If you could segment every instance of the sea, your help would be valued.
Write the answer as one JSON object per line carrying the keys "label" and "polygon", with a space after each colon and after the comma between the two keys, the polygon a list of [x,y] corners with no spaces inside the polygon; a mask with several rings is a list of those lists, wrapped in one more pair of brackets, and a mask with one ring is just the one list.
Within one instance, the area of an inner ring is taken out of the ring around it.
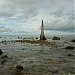
{"label": "sea", "polygon": [[[39,35],[0,35],[0,49],[2,50],[3,54],[1,55],[0,56],[0,75],[75,75],[75,51],[74,49],[70,49],[70,50],[65,49],[66,46],[74,46],[75,48],[75,43],[71,42],[70,41],[70,40],[75,39],[75,35],[46,35],[47,40],[49,41],[49,44],[37,44],[17,42],[11,42],[9,41],[20,39],[24,39],[22,38],[28,39],[32,39],[36,40],[37,37],[39,40]],[[23,66],[23,71],[19,72],[16,72],[15,70],[17,65],[19,65]],[[55,36],[62,38],[59,40],[53,40],[51,39]],[[9,57],[7,58],[3,58],[3,59],[1,58],[3,55],[7,55]],[[8,41],[8,43],[2,43],[2,41]],[[4,59],[5,61],[3,64],[1,63]]]}

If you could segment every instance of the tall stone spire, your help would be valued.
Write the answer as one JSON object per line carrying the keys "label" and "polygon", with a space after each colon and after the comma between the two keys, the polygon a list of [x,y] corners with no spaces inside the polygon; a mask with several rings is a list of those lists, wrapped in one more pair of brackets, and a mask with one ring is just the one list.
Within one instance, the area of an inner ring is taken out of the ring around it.
{"label": "tall stone spire", "polygon": [[44,26],[43,21],[42,19],[41,31],[40,40],[46,40],[44,33]]}

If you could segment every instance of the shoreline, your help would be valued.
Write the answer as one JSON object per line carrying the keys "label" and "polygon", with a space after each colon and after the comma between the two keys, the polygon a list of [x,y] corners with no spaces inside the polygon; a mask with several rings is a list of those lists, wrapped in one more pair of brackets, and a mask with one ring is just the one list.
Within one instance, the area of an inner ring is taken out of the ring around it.
{"label": "shoreline", "polygon": [[[38,75],[39,75],[39,71],[41,74],[42,75],[46,74],[45,73],[45,72],[50,75],[58,74],[61,75],[66,74],[64,75],[73,74],[71,75],[75,74],[74,69],[75,71],[75,68],[72,63],[75,61],[74,59],[75,57],[74,50],[75,46],[75,43],[71,42],[70,43],[70,39],[60,38],[60,40],[52,40],[52,38],[50,38],[45,41],[41,41],[38,39],[18,39],[18,36],[17,39],[13,40],[7,40],[2,43],[0,43],[0,47],[4,54],[5,55],[9,56],[8,57],[6,60],[3,58],[5,60],[0,61],[3,64],[0,64],[0,69],[1,69],[0,73],[3,73],[3,75],[8,75],[9,72],[9,75],[11,75],[11,71],[14,75],[16,73],[20,74],[18,73],[23,73],[22,72],[25,74],[30,73],[30,75],[34,74],[32,75],[34,75],[38,73]],[[23,66],[24,70],[21,72],[15,72],[15,69],[17,65]],[[70,45],[72,45],[72,46],[69,46],[69,44]],[[71,64],[68,66],[66,65]],[[32,73],[36,72],[35,73],[35,74]],[[74,46],[74,47],[72,47],[73,45]],[[6,69],[7,66],[7,71]],[[8,66],[9,64],[9,68]],[[66,46],[66,49],[65,48]]]}
{"label": "shoreline", "polygon": [[37,44],[42,43],[43,44],[48,43],[47,39],[46,41],[42,40],[13,40],[16,42],[24,42],[28,43]]}

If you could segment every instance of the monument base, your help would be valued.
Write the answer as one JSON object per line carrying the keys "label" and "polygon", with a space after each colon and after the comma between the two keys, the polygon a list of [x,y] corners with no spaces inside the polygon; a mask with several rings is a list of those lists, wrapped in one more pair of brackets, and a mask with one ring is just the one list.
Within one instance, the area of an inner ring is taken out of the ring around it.
{"label": "monument base", "polygon": [[40,34],[40,40],[47,40],[44,35],[42,38]]}

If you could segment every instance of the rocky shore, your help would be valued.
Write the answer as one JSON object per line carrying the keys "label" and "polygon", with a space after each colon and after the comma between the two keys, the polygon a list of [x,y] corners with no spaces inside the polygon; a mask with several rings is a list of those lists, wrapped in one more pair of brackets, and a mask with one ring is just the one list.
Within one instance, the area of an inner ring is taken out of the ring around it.
{"label": "rocky shore", "polygon": [[59,39],[61,40],[54,38],[56,39],[50,38],[45,41],[41,41],[37,39],[33,40],[34,39],[20,39],[18,38],[17,40],[5,41],[1,41],[0,46],[0,75],[74,75],[75,73],[74,60],[75,62],[75,43],[70,40],[62,38]]}

